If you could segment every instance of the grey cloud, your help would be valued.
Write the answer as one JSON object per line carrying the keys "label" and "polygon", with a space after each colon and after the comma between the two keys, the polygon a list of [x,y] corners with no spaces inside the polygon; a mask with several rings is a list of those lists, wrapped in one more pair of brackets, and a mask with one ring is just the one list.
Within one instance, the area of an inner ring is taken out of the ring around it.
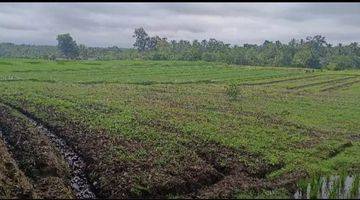
{"label": "grey cloud", "polygon": [[25,25],[9,24],[0,24],[0,28],[3,29],[13,30],[26,31],[31,31],[38,30],[37,28]]}
{"label": "grey cloud", "polygon": [[360,3],[0,3],[0,42],[6,42],[40,44],[56,44],[56,34],[70,32],[78,42],[90,46],[110,46],[117,45],[123,47],[131,47],[133,42],[132,34],[134,29],[138,27],[144,27],[150,35],[158,35],[170,39],[180,39],[197,40],[216,38],[232,44],[255,43],[261,43],[265,40],[278,40],[286,42],[293,38],[303,38],[308,35],[321,34],[327,37],[328,41],[335,43],[341,42],[346,43],[353,41],[359,42],[360,28]]}

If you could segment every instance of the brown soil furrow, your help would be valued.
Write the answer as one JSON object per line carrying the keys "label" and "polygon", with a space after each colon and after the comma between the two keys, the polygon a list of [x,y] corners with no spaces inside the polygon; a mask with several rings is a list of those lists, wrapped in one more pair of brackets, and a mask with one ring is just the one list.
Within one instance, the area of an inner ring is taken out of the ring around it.
{"label": "brown soil furrow", "polygon": [[175,180],[171,185],[167,184],[166,186],[162,187],[157,186],[150,191],[152,192],[147,195],[142,196],[142,198],[166,198],[170,195],[175,196],[179,196],[189,194],[197,191],[205,186],[209,186],[218,182],[223,178],[223,174],[214,169],[209,167],[206,162],[205,165],[198,169],[194,169],[193,167],[190,167],[188,173],[185,177],[177,177],[183,181]]}
{"label": "brown soil furrow", "polygon": [[348,77],[336,79],[328,80],[329,81],[324,81],[312,83],[300,85],[299,86],[287,87],[287,89],[295,90],[300,89],[301,89],[309,87],[321,85],[331,83],[335,83],[346,80],[356,78],[352,76],[353,77]]}
{"label": "brown soil furrow", "polygon": [[[237,189],[250,190],[255,190],[259,189],[268,182],[266,176],[274,171],[279,170],[283,167],[282,163],[271,165],[262,160],[260,156],[243,151],[223,146],[217,143],[210,142],[206,143],[198,141],[196,143],[192,143],[188,146],[196,149],[195,150],[199,156],[211,165],[221,173],[223,174],[223,177],[210,185],[205,185],[197,191],[186,195],[193,198],[231,198]],[[239,159],[246,160],[253,165],[250,165],[244,163]]]}
{"label": "brown soil furrow", "polygon": [[17,198],[22,199],[27,198],[25,199],[32,198],[38,198],[31,183],[30,183],[28,179],[25,175],[19,168],[16,162],[12,156],[9,152],[6,144],[1,139],[3,139],[2,132],[0,131],[0,199],[4,199]]}
{"label": "brown soil furrow", "polygon": [[70,169],[70,182],[71,186],[75,192],[77,198],[95,198],[95,194],[91,190],[90,184],[89,184],[85,174],[85,164],[81,157],[66,144],[63,140],[39,123],[31,114],[12,106],[13,110],[14,108],[28,118],[26,120],[34,127],[35,127],[38,132],[44,136],[46,136],[49,141],[57,148],[57,152],[59,152],[63,158],[67,163]]}
{"label": "brown soil furrow", "polygon": [[328,91],[336,90],[338,89],[345,88],[357,83],[360,83],[360,80],[356,80],[354,81],[348,82],[339,84],[334,86],[328,87],[321,90],[320,90],[321,92]]}
{"label": "brown soil furrow", "polygon": [[[266,163],[258,155],[254,155],[247,152],[238,150],[223,146],[220,144],[209,141],[205,142],[198,138],[192,136],[191,142],[182,143],[189,149],[195,151],[198,156],[210,166],[217,171],[217,176],[205,184],[198,185],[190,187],[193,189],[175,193],[178,195],[182,195],[187,198],[229,198],[234,193],[236,189],[248,189],[259,188],[260,186],[265,184],[267,174],[279,169],[283,166],[282,164],[274,165],[270,165]],[[149,121],[151,122],[141,121],[142,124],[156,128],[160,130],[183,135],[188,135],[177,128],[168,124],[165,124],[159,121]],[[244,159],[253,164],[252,166],[242,163],[241,158]]]}
{"label": "brown soil furrow", "polygon": [[263,180],[257,179],[252,177],[245,173],[241,172],[234,172],[225,177],[220,181],[210,186],[202,188],[202,189],[198,191],[194,194],[189,195],[190,197],[203,199],[214,198],[218,199],[231,198],[237,190],[259,190],[259,189],[263,184]]}
{"label": "brown soil furrow", "polygon": [[27,119],[33,124],[45,135],[49,138],[52,143],[56,146],[63,156],[71,169],[72,176],[70,181],[72,187],[76,193],[77,198],[84,198],[88,199],[91,198],[95,198],[95,194],[91,190],[90,184],[89,184],[85,174],[85,164],[82,158],[69,147],[63,140],[47,129],[42,125],[35,121],[31,118]]}
{"label": "brown soil furrow", "polygon": [[[118,157],[118,148],[130,152],[134,152],[144,147],[143,144],[112,135],[108,134],[104,129],[91,129],[81,123],[72,121],[51,107],[36,107],[38,112],[47,114],[46,121],[31,115],[33,119],[42,124],[49,130],[60,137],[83,158],[86,165],[85,172],[93,186],[93,190],[97,197],[104,198],[129,198],[131,197],[138,198],[143,196],[143,194],[132,191],[137,180],[141,174],[150,170],[149,161],[139,163],[138,161],[130,160],[124,160]],[[13,107],[25,113],[30,113],[26,110],[27,106],[26,102],[23,102],[21,108],[13,105]]]}
{"label": "brown soil furrow", "polygon": [[3,139],[7,141],[9,149],[20,168],[30,180],[34,188],[36,194],[41,198],[75,198],[69,183],[67,180],[68,174],[68,169],[63,161],[59,156],[58,153],[53,150],[53,147],[45,136],[41,135],[38,130],[27,121],[20,113],[16,112],[9,107],[0,104],[0,122],[3,135]]}

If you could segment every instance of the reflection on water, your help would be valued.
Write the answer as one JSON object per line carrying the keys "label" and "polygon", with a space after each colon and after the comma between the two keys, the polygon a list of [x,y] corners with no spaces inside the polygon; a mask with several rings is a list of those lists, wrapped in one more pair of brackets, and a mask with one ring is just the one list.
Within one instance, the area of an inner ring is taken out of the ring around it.
{"label": "reflection on water", "polygon": [[350,175],[344,176],[334,175],[329,177],[321,177],[318,179],[314,179],[309,183],[303,182],[298,189],[294,195],[294,199],[316,199],[314,198],[321,199],[349,199],[351,198],[360,199],[360,179],[359,175],[355,176],[356,175]]}

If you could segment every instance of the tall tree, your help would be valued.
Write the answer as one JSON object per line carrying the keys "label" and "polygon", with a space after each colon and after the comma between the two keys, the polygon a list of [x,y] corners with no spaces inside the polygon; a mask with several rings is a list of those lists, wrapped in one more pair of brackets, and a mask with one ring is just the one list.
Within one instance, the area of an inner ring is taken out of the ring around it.
{"label": "tall tree", "polygon": [[140,52],[144,52],[147,48],[147,44],[148,44],[150,39],[148,35],[145,30],[141,27],[142,28],[137,28],[135,29],[133,37],[135,37],[136,41],[135,39],[134,47],[136,47]]}
{"label": "tall tree", "polygon": [[76,43],[70,35],[69,33],[65,34],[61,34],[57,36],[58,46],[58,48],[67,59],[74,59],[78,57],[79,55],[79,49]]}

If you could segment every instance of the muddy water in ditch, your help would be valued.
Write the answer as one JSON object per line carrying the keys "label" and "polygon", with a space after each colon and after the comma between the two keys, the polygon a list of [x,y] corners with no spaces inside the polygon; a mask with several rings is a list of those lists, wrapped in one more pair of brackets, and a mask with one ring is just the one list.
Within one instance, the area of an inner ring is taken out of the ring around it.
{"label": "muddy water in ditch", "polygon": [[[308,183],[305,191],[298,189],[294,195],[294,199],[308,199],[313,198],[311,194],[314,193],[314,188],[315,188],[316,198],[321,199],[348,199],[352,198],[356,199],[360,199],[360,186],[354,182],[360,180],[356,176],[352,176],[348,175],[342,180],[340,176],[336,175],[337,176],[330,176],[329,178],[323,177],[320,178],[320,183]],[[318,187],[314,187],[314,184],[317,184]]]}
{"label": "muddy water in ditch", "polygon": [[47,136],[52,143],[58,148],[62,156],[63,156],[70,167],[71,171],[71,185],[75,192],[77,198],[86,199],[91,199],[96,198],[95,194],[91,191],[91,187],[86,177],[85,172],[85,164],[81,157],[77,154],[60,138],[42,125],[30,118],[28,118],[30,122],[40,130],[40,132]]}

